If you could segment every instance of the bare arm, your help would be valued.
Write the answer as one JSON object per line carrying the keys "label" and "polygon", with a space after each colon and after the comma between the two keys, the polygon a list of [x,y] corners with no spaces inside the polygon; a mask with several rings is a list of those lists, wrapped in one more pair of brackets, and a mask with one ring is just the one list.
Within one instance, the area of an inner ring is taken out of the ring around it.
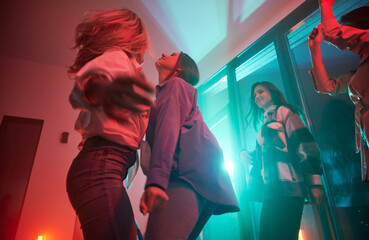
{"label": "bare arm", "polygon": [[118,112],[122,109],[127,109],[136,112],[144,112],[153,102],[152,98],[154,91],[154,87],[147,81],[145,77],[140,71],[136,69],[133,74],[132,67],[133,65],[130,58],[119,51],[109,51],[87,63],[77,74],[75,84],[69,99],[72,107],[87,111],[101,111],[102,108],[107,116],[119,120]]}
{"label": "bare arm", "polygon": [[319,0],[320,3],[319,3],[321,11],[321,21],[324,22],[325,22],[330,19],[334,18],[334,16],[333,12],[332,7],[335,1],[336,0]]}
{"label": "bare arm", "polygon": [[321,51],[321,43],[323,39],[322,33],[318,27],[315,27],[309,36],[309,49],[311,58],[312,66],[311,73],[313,77],[314,86],[316,90],[316,91],[326,93],[330,91],[328,90],[327,92],[326,87],[329,84],[331,80],[329,76],[323,63],[323,61]]}
{"label": "bare arm", "polygon": [[339,78],[333,78],[329,76],[324,65],[322,56],[321,51],[321,43],[323,39],[321,28],[321,23],[319,26],[313,29],[309,36],[309,49],[311,57],[312,68],[309,72],[313,79],[314,87],[317,92],[325,94],[336,95],[342,92],[347,92],[347,85],[352,73],[340,76]]}

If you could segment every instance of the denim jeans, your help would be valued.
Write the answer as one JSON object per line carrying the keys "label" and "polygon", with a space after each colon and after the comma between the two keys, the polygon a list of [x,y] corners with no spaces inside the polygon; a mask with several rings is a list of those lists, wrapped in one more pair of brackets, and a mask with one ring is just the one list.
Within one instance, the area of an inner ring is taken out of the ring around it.
{"label": "denim jeans", "polygon": [[192,240],[196,239],[211,216],[217,208],[218,204],[208,201],[197,194],[189,184],[181,180],[174,181],[170,180],[167,191],[169,199],[164,209],[150,213],[145,234],[145,240],[184,240],[182,239]]}
{"label": "denim jeans", "polygon": [[260,225],[259,240],[272,240],[276,239],[291,240],[297,240],[303,211],[304,203],[304,197],[277,197],[275,198],[269,198],[264,200],[263,203],[260,220]]}
{"label": "denim jeans", "polygon": [[67,178],[67,190],[70,201],[78,216],[80,221],[83,234],[85,240],[121,240],[125,239],[130,240],[137,240],[137,230],[130,201],[122,182],[125,178],[127,174],[127,169],[135,163],[135,156],[134,151],[126,147],[111,142],[99,137],[94,137],[86,141],[82,150],[74,160],[69,170]]}

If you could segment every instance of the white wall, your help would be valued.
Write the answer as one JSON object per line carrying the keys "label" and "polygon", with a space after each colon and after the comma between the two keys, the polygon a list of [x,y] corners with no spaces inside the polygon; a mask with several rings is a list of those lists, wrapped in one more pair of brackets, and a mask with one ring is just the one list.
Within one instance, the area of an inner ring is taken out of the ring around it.
{"label": "white wall", "polygon": [[[45,120],[41,135],[24,203],[16,237],[16,240],[37,239],[37,234],[44,234],[46,240],[61,240],[72,239],[76,214],[70,205],[66,190],[66,174],[73,159],[78,153],[77,146],[80,140],[79,134],[72,129],[78,112],[71,109],[67,100],[70,91],[73,85],[73,81],[68,79],[66,73],[66,68],[49,65],[7,57],[0,57],[0,70],[2,77],[0,84],[0,116],[8,115],[20,117],[40,119]],[[145,229],[147,219],[138,212],[138,203],[143,189],[144,179],[141,172],[128,192],[132,200],[138,222]],[[69,142],[65,144],[60,143],[60,134],[65,131],[70,133]]]}

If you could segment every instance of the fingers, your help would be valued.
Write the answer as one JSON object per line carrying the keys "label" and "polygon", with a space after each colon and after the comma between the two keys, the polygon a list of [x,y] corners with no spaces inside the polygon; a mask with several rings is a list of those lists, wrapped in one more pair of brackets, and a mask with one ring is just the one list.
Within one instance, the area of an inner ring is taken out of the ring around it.
{"label": "fingers", "polygon": [[151,106],[153,104],[153,100],[147,96],[143,96],[133,91],[132,89],[127,88],[125,89],[111,89],[109,92],[109,97],[111,102],[115,104],[119,107],[126,108],[127,105],[137,105],[142,104],[147,106]]}
{"label": "fingers", "polygon": [[151,192],[146,189],[141,199],[140,206],[140,210],[144,215],[152,211],[154,204],[155,198]]}
{"label": "fingers", "polygon": [[323,204],[324,204],[325,199],[324,190],[319,187],[315,187],[311,189],[311,195],[314,202],[317,206],[320,209]]}
{"label": "fingers", "polygon": [[155,91],[155,89],[153,85],[147,81],[143,74],[142,75],[142,76],[139,81],[134,82],[134,84],[140,87],[146,91],[151,92],[149,93],[154,93]]}
{"label": "fingers", "polygon": [[309,38],[313,40],[314,40],[316,36],[317,36],[319,31],[317,27],[315,27],[309,35]]}
{"label": "fingers", "polygon": [[129,110],[135,112],[142,113],[143,111],[143,109],[134,106],[129,103],[125,103],[127,104],[121,106],[121,108],[115,107],[117,106],[107,101],[102,105],[103,110],[108,117],[114,119],[118,121],[122,121],[127,119],[127,114],[123,114],[126,113],[121,111],[122,109]]}
{"label": "fingers", "polygon": [[148,208],[146,204],[146,198],[145,191],[141,198],[140,203],[140,212],[145,215],[148,213]]}
{"label": "fingers", "polygon": [[140,73],[138,77],[122,77],[118,78],[113,82],[115,83],[125,85],[136,85],[143,89],[144,90],[150,93],[154,93],[155,91],[155,89],[153,85],[146,80],[145,76],[141,73]]}
{"label": "fingers", "polygon": [[[152,95],[154,90],[152,86],[146,82],[142,82],[135,78],[126,78],[124,79],[119,79],[115,81],[109,86],[108,91],[108,95],[113,103],[121,107],[126,107],[127,101],[132,105],[142,104],[149,106],[153,105],[153,97]],[[139,85],[137,86],[134,85]]]}
{"label": "fingers", "polygon": [[166,193],[164,192],[163,192],[164,194],[159,195],[155,200],[152,211],[158,211],[164,208],[166,204],[169,199]]}
{"label": "fingers", "polygon": [[153,187],[148,187],[145,191],[141,199],[140,206],[140,211],[144,214],[149,213],[154,211],[158,211],[164,208],[166,204],[169,199],[168,195],[161,189],[157,187],[151,186]]}
{"label": "fingers", "polygon": [[[125,119],[120,117],[120,113],[122,109],[129,110],[135,112],[142,113],[148,110],[148,106],[154,106],[153,97],[146,94],[142,88],[136,89],[133,88],[133,84],[137,84],[137,79],[129,77],[115,81],[108,86],[107,93],[102,106],[104,111],[108,117],[118,120],[122,120]],[[152,87],[144,83],[140,83],[141,87],[147,85],[145,89],[152,91]]]}

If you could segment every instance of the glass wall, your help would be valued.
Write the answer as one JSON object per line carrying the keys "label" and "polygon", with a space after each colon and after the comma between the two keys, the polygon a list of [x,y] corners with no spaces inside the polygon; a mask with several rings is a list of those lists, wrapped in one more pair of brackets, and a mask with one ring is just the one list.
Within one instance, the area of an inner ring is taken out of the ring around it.
{"label": "glass wall", "polygon": [[[205,89],[199,97],[199,101],[201,104],[200,109],[204,115],[204,119],[209,128],[217,139],[219,144],[222,148],[224,156],[224,170],[228,172],[235,189],[235,183],[234,162],[234,148],[233,148],[235,140],[232,133],[232,121],[230,115],[230,103],[227,78],[228,77],[223,70],[216,78],[212,79],[211,83],[207,89]],[[238,219],[238,213],[232,213],[219,216],[213,216],[206,225],[202,233],[202,238],[210,240],[213,239],[236,239],[234,240],[242,239]]]}
{"label": "glass wall", "polygon": [[[315,93],[311,78],[308,73],[311,65],[307,39],[310,32],[320,21],[317,1],[308,0],[252,45],[215,74],[205,83],[199,87],[199,106],[206,122],[218,140],[225,154],[225,167],[230,174],[242,212],[212,217],[202,233],[203,239],[258,239],[261,203],[252,201],[246,190],[250,168],[240,163],[238,154],[242,149],[253,150],[256,142],[256,132],[245,119],[249,109],[251,86],[257,81],[271,81],[283,92],[290,103],[299,106],[304,110],[309,128],[319,144],[322,154],[323,179],[328,200],[327,206],[319,212],[307,199],[304,209],[299,239],[365,239],[369,234],[369,184],[365,184],[360,181],[360,156],[355,153],[353,106],[346,93],[335,97]],[[347,51],[341,51],[323,42],[322,48],[324,60],[329,73],[336,77],[355,69],[359,61],[359,57]],[[337,17],[353,9],[368,3],[369,1],[352,0],[348,1],[336,0],[334,12]]]}
{"label": "glass wall", "polygon": [[[337,227],[338,234],[344,239],[366,239],[369,235],[369,187],[367,183],[361,182],[361,169],[360,154],[355,152],[354,106],[346,93],[334,97],[317,93],[314,89],[312,79],[308,72],[311,67],[308,45],[308,33],[320,23],[320,12],[315,12],[291,29],[287,35],[292,57],[295,65],[296,78],[300,85],[305,101],[306,108],[309,114],[315,136],[322,154],[322,162],[325,171],[324,176],[326,190],[333,219]],[[342,51],[330,45],[323,41],[321,46],[324,64],[331,77],[337,77],[355,70],[361,57],[349,51]],[[335,5],[334,14],[338,18],[345,13],[365,4],[364,1],[338,1]]]}

